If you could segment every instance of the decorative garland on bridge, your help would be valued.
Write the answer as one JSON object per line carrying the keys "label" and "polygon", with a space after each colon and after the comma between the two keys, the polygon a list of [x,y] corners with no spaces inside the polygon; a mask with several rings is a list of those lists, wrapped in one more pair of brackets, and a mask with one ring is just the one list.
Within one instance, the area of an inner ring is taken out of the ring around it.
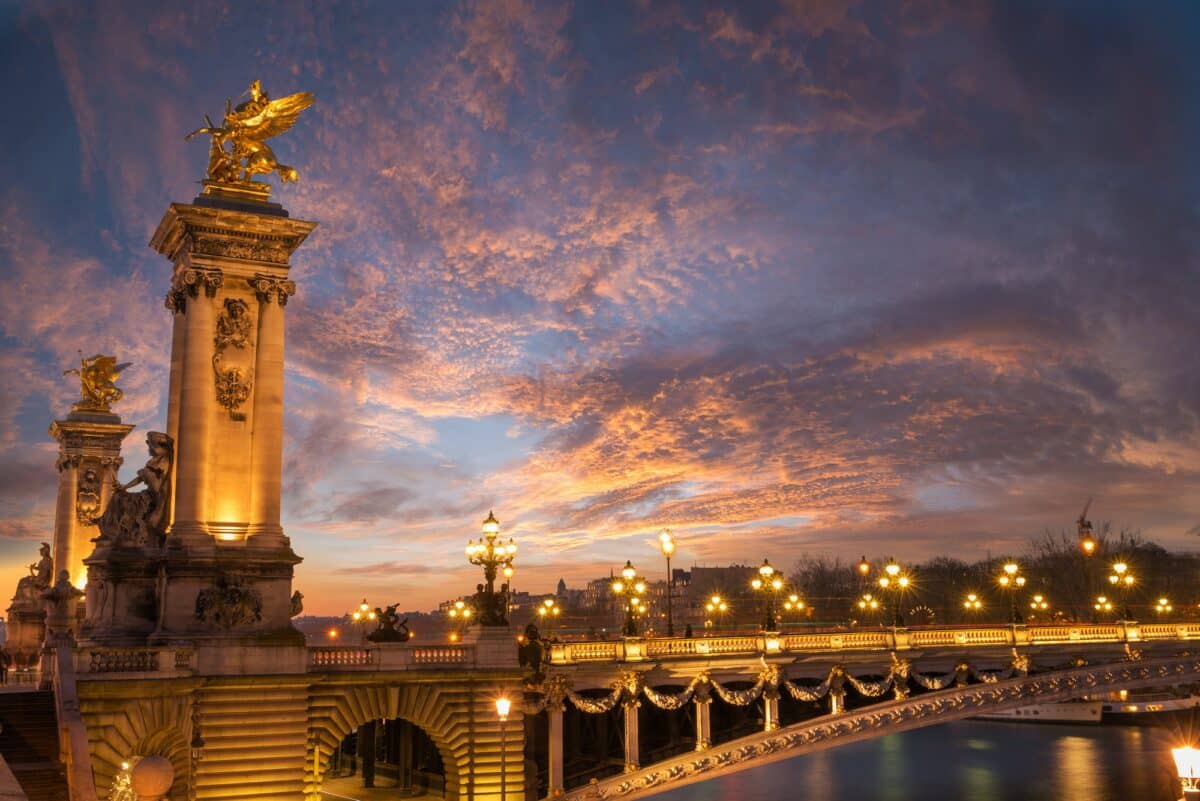
{"label": "decorative garland on bridge", "polygon": [[[910,680],[923,689],[933,691],[974,683],[991,684],[1016,676],[1027,675],[1030,669],[1030,657],[1017,653],[1014,649],[1010,665],[1002,670],[978,670],[966,660],[959,661],[951,672],[943,674],[925,674],[914,671],[909,660],[898,658],[894,652],[888,672],[879,679],[853,677],[839,664],[833,666],[823,681],[815,685],[799,684],[786,678],[779,664],[765,663],[753,686],[742,689],[727,687],[704,671],[698,674],[678,693],[663,692],[646,685],[644,673],[633,670],[623,670],[606,695],[595,697],[586,696],[572,689],[566,675],[552,674],[536,690],[541,697],[527,701],[526,712],[533,715],[550,706],[560,706],[566,700],[582,712],[593,714],[607,713],[622,703],[632,704],[642,695],[653,705],[664,710],[679,710],[701,693],[701,700],[706,701],[708,689],[727,704],[746,707],[765,695],[776,699],[780,688],[797,701],[816,702],[828,696],[844,697],[846,683],[862,696],[870,698],[881,697],[891,690],[897,699],[908,698]],[[1072,667],[1085,666],[1087,661],[1077,657],[1071,660]]]}

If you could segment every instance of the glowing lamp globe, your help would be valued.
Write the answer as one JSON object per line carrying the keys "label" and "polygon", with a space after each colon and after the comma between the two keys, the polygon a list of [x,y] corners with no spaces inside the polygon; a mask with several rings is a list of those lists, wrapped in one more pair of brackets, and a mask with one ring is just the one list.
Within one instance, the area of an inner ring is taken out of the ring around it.
{"label": "glowing lamp globe", "polygon": [[174,782],[174,769],[171,763],[167,758],[157,755],[142,757],[133,768],[130,775],[132,788],[139,799],[146,801],[158,801],[164,798]]}

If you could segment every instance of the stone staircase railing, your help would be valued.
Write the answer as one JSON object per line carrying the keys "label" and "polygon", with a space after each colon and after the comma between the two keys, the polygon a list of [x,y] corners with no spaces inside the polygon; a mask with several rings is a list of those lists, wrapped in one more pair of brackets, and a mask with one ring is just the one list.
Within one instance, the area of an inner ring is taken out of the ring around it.
{"label": "stone staircase railing", "polygon": [[832,651],[903,650],[916,648],[1021,646],[1078,643],[1126,643],[1155,640],[1179,640],[1200,639],[1200,622],[1148,624],[1126,621],[1110,624],[1068,624],[906,628],[802,633],[769,633],[753,635],[707,636],[688,638],[627,638],[620,640],[555,642],[550,645],[549,662],[553,665],[763,655]]}

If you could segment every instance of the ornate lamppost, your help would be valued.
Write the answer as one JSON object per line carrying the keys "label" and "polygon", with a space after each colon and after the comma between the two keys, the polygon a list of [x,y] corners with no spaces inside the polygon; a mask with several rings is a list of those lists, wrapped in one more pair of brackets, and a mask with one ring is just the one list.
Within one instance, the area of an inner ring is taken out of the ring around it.
{"label": "ornate lamppost", "polygon": [[982,611],[983,605],[982,601],[976,593],[968,593],[964,599],[963,604],[965,615],[977,614]]}
{"label": "ornate lamppost", "polygon": [[1113,605],[1107,597],[1102,595],[1097,597],[1093,608],[1097,613],[1097,615],[1110,613],[1113,609]]}
{"label": "ornate lamppost", "polygon": [[997,581],[1002,590],[1007,591],[1010,596],[1010,622],[1015,626],[1018,622],[1018,617],[1016,597],[1016,592],[1026,584],[1026,578],[1019,574],[1019,565],[1013,561],[1003,564],[1002,572]]}
{"label": "ornate lamppost", "polygon": [[503,696],[496,699],[495,705],[500,724],[501,746],[501,801],[505,801],[507,797],[506,789],[507,767],[506,726],[511,707],[511,700]]}
{"label": "ornate lamppost", "polygon": [[880,607],[879,601],[870,593],[863,593],[857,602],[857,607],[862,615],[870,619],[874,618]]}
{"label": "ornate lamppost", "polygon": [[674,583],[671,568],[671,557],[675,549],[675,542],[670,530],[664,529],[659,536],[660,548],[666,559],[666,564],[668,580],[667,585],[667,636],[672,638],[675,634],[673,623],[672,604]]}
{"label": "ornate lamppost", "polygon": [[537,613],[544,626],[544,630],[548,635],[554,621],[559,615],[561,611],[555,600],[551,598],[546,598],[537,608]]}
{"label": "ornate lamppost", "polygon": [[[478,585],[475,600],[476,612],[481,626],[507,626],[509,584],[507,580],[513,576],[513,561],[517,549],[511,537],[507,543],[497,542],[500,529],[499,522],[491,511],[482,526],[482,537],[477,541],[471,540],[466,547],[466,555],[470,563],[484,568],[485,584]],[[495,587],[495,582],[502,569],[506,580],[498,592]]]}
{"label": "ornate lamppost", "polygon": [[1164,597],[1160,597],[1155,607],[1156,612],[1160,617],[1164,615],[1169,614],[1174,610],[1168,598]]}
{"label": "ornate lamppost", "polygon": [[637,637],[639,633],[637,621],[637,617],[644,613],[646,608],[643,599],[646,589],[645,581],[637,573],[629,560],[622,570],[621,578],[613,581],[611,587],[614,594],[622,598],[625,604],[625,619],[623,627],[623,635],[627,637]]}
{"label": "ornate lamppost", "polygon": [[361,639],[364,645],[367,641],[368,628],[376,619],[376,614],[364,598],[358,607],[351,615],[352,621],[359,626],[360,630]]}
{"label": "ornate lamppost", "polygon": [[470,605],[459,599],[453,604],[448,611],[448,615],[454,623],[453,629],[450,633],[450,638],[451,642],[456,642],[461,638],[463,631],[469,624],[474,612]]}
{"label": "ornate lamppost", "polygon": [[806,605],[804,601],[796,593],[792,593],[783,601],[783,607],[785,612],[798,614],[804,612]]}
{"label": "ornate lamppost", "polygon": [[893,596],[893,610],[892,619],[894,628],[902,625],[900,610],[901,596],[908,588],[911,582],[908,576],[903,574],[900,566],[890,559],[884,570],[885,575],[881,576],[879,580],[879,587],[886,592],[890,591]]}
{"label": "ornate lamppost", "polygon": [[1124,620],[1134,620],[1128,604],[1129,592],[1135,583],[1135,578],[1125,562],[1117,562],[1112,565],[1113,573],[1108,576],[1109,583],[1121,593]]}
{"label": "ornate lamppost", "polygon": [[714,594],[710,598],[705,607],[709,617],[707,622],[710,627],[712,624],[712,617],[717,616],[720,623],[723,623],[724,614],[728,611],[728,602],[718,594]]}
{"label": "ornate lamppost", "polygon": [[758,569],[758,576],[753,579],[751,583],[752,588],[763,592],[765,597],[765,611],[763,625],[763,632],[773,632],[778,630],[778,626],[775,613],[774,596],[783,588],[783,578],[765,558],[763,563]]}
{"label": "ornate lamppost", "polygon": [[1037,618],[1038,613],[1048,612],[1050,605],[1049,603],[1042,594],[1035,594],[1030,602],[1029,606],[1033,613],[1030,617]]}

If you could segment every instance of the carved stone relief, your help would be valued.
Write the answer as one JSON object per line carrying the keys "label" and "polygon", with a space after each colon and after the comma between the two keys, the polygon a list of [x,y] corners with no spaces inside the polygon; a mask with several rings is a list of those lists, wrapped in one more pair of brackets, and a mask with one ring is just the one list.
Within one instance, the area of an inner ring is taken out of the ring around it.
{"label": "carved stone relief", "polygon": [[255,588],[245,586],[243,581],[220,576],[212,587],[206,588],[197,595],[194,614],[196,620],[224,629],[229,629],[259,622],[262,618],[262,596]]}
{"label": "carved stone relief", "polygon": [[101,511],[100,507],[101,503],[100,494],[101,485],[99,471],[95,468],[89,467],[84,469],[78,480],[76,500],[76,513],[78,522],[84,525],[94,524]]}
{"label": "carved stone relief", "polygon": [[253,322],[250,310],[246,302],[238,298],[227,298],[217,319],[214,341],[215,351],[212,358],[217,400],[220,405],[228,410],[234,420],[244,420],[244,415],[237,410],[249,397],[253,380]]}

